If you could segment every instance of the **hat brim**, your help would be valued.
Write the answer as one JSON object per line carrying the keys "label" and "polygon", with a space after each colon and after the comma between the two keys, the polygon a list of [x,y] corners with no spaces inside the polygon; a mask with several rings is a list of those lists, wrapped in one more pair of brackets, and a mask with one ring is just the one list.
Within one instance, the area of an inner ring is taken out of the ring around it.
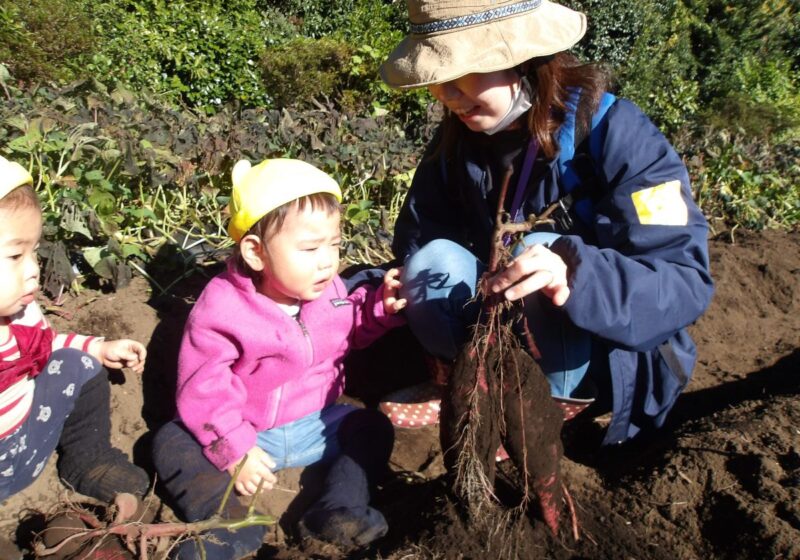
{"label": "hat brim", "polygon": [[544,0],[538,8],[527,13],[469,27],[425,35],[408,35],[394,50],[380,68],[380,77],[391,87],[406,89],[447,82],[472,73],[484,73],[511,68],[533,58],[551,55],[568,49],[575,45],[586,32],[586,18],[584,14],[554,3]]}

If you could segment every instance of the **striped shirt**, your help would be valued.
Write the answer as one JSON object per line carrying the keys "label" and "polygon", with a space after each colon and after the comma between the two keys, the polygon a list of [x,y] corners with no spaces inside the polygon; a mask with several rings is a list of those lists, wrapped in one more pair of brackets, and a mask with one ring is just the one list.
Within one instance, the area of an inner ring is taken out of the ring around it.
{"label": "striped shirt", "polygon": [[[29,376],[19,380],[0,393],[0,439],[12,434],[18,427],[24,423],[30,413],[34,394],[35,378]],[[0,318],[5,325],[15,324],[44,329],[50,329],[53,334],[53,340],[51,346],[51,351],[63,348],[72,348],[87,351],[92,341],[97,340],[97,337],[78,335],[73,333],[59,334],[50,326],[36,302],[32,302],[17,314],[9,317]],[[0,340],[0,360],[5,362],[14,361],[21,357],[19,346],[10,328],[6,340]]]}

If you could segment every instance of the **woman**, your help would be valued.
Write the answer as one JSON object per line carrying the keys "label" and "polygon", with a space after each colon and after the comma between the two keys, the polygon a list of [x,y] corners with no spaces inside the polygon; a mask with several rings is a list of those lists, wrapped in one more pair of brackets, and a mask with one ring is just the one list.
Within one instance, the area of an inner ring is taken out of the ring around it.
{"label": "woman", "polygon": [[487,262],[502,178],[509,167],[513,170],[503,208],[517,221],[558,207],[555,223],[540,226],[525,236],[511,264],[490,279],[489,289],[511,301],[522,300],[527,321],[542,357],[538,362],[551,385],[552,396],[568,406],[586,404],[595,396],[614,413],[604,443],[620,443],[646,428],[660,426],[693,371],[697,351],[685,328],[705,311],[714,292],[708,264],[707,222],[693,200],[687,169],[667,140],[633,103],[606,94],[606,76],[594,65],[583,65],[567,52],[586,32],[586,16],[547,0],[451,2],[431,0],[407,0],[411,31],[380,68],[383,81],[395,88],[426,87],[446,108],[446,116],[420,163],[396,225],[393,251],[405,265],[403,281],[409,325],[426,350],[442,364],[452,363],[467,340],[479,309],[471,302]]}

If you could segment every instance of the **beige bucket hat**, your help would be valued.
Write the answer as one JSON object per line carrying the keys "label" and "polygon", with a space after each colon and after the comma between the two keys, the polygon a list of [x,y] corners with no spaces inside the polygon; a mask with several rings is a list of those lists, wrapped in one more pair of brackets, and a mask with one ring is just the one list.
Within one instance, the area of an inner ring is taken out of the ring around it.
{"label": "beige bucket hat", "polygon": [[382,65],[380,71],[381,77],[389,86],[406,89],[447,82],[470,73],[483,73],[512,68],[532,58],[551,55],[568,49],[577,43],[586,31],[586,15],[546,0],[407,0],[410,23],[410,33],[394,50]]}

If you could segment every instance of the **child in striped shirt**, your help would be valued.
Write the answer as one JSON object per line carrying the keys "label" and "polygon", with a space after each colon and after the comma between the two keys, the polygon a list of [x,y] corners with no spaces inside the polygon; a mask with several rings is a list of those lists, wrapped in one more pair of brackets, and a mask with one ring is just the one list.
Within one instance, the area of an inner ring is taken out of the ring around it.
{"label": "child in striped shirt", "polygon": [[24,489],[38,477],[54,449],[59,451],[58,473],[66,483],[82,494],[108,502],[120,491],[143,495],[149,488],[149,476],[144,470],[132,464],[124,454],[110,445],[110,392],[105,367],[129,367],[136,372],[142,371],[146,354],[145,346],[133,340],[108,341],[97,337],[56,333],[48,324],[35,300],[39,287],[39,267],[36,254],[42,229],[42,215],[30,175],[23,167],[0,156],[0,501]]}

